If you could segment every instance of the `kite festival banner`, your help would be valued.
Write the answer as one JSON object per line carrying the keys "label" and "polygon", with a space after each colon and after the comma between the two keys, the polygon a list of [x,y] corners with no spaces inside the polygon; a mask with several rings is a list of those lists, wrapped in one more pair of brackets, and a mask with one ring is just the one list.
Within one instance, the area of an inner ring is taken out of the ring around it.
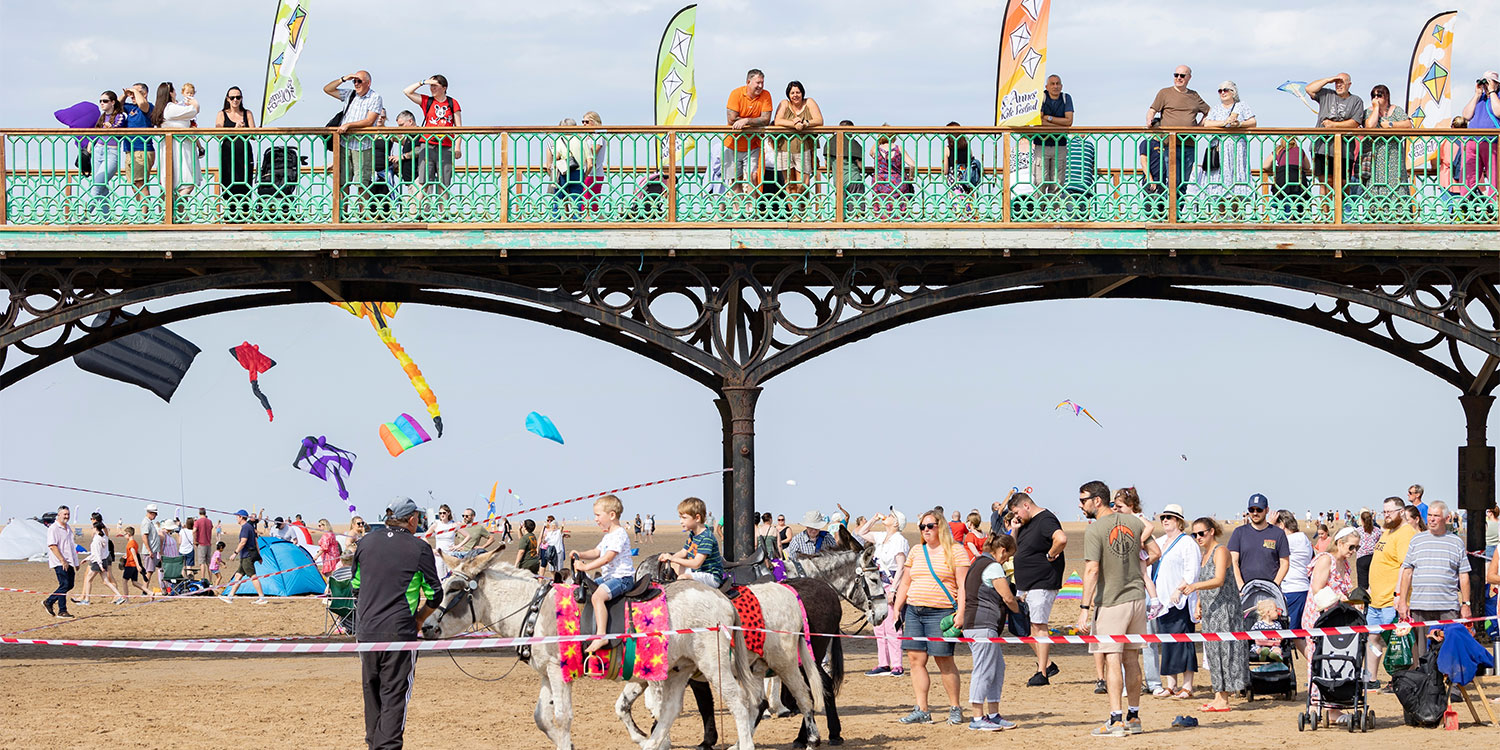
{"label": "kite festival banner", "polygon": [[260,124],[266,126],[287,113],[301,97],[300,83],[295,73],[296,65],[303,51],[306,39],[306,22],[307,10],[310,0],[279,0],[270,45]]}
{"label": "kite festival banner", "polygon": [[[1448,128],[1451,122],[1452,78],[1450,74],[1455,23],[1458,10],[1436,14],[1426,22],[1415,44],[1408,80],[1406,110],[1416,128]],[[1411,162],[1421,164],[1437,158],[1437,150],[1423,139],[1415,139],[1411,141]]]}
{"label": "kite festival banner", "polygon": [[1047,26],[1050,13],[1050,0],[1008,0],[1004,15],[999,53],[996,90],[996,114],[995,123],[997,127],[1032,126],[1041,124],[1041,104],[1046,77],[1045,68],[1047,49]]}
{"label": "kite festival banner", "polygon": [[[655,90],[654,109],[656,126],[686,126],[691,124],[698,107],[695,77],[696,17],[697,4],[685,6],[675,14],[666,26],[659,46],[653,81]],[[678,148],[678,158],[694,147],[694,139],[688,138]],[[663,160],[667,153],[662,150]]]}

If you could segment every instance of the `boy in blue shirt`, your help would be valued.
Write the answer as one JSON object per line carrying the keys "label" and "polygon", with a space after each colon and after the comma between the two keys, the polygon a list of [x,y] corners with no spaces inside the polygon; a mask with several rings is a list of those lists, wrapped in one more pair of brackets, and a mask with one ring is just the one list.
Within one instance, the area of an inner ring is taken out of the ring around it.
{"label": "boy in blue shirt", "polygon": [[708,586],[718,587],[723,580],[724,564],[717,538],[705,525],[706,507],[701,499],[690,497],[678,504],[679,523],[689,536],[682,550],[674,554],[661,554],[657,559],[662,563],[670,563],[679,576],[687,576]]}

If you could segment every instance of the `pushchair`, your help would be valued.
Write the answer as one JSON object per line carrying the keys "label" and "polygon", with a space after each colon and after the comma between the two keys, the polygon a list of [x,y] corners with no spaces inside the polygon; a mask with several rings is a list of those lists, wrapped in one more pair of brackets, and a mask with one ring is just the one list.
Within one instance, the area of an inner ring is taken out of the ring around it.
{"label": "pushchair", "polygon": [[353,567],[341,566],[328,575],[329,596],[327,610],[329,621],[328,634],[343,635],[353,635],[355,631],[355,618],[356,602],[352,585]]}
{"label": "pushchair", "polygon": [[[1249,640],[1244,645],[1249,651],[1250,678],[1246,697],[1252,701],[1256,695],[1278,695],[1287,700],[1292,700],[1297,690],[1295,675],[1292,668],[1293,649],[1289,640],[1278,638]],[[1285,598],[1281,590],[1268,580],[1248,581],[1241,591],[1241,605],[1246,631],[1254,631],[1260,618],[1258,611],[1261,601],[1271,602],[1276,608],[1274,629],[1287,629],[1291,627]]]}
{"label": "pushchair", "polygon": [[189,575],[189,571],[183,565],[181,557],[176,555],[162,558],[161,572],[165,596],[184,596],[207,595],[211,593],[209,586],[206,582],[194,579]]}
{"label": "pushchair", "polygon": [[[1315,730],[1326,723],[1325,709],[1339,709],[1349,713],[1351,719],[1347,727],[1351,733],[1357,728],[1363,732],[1374,726],[1374,713],[1369,707],[1364,672],[1366,636],[1361,634],[1314,636],[1314,651],[1310,667],[1310,686],[1305,710],[1298,718],[1298,731],[1308,728]],[[1364,624],[1363,613],[1346,603],[1341,602],[1325,610],[1314,623],[1315,628],[1351,627]],[[1312,687],[1317,688],[1318,699],[1314,701]]]}
{"label": "pushchair", "polygon": [[290,221],[292,211],[292,199],[301,178],[301,168],[307,161],[305,157],[301,157],[298,148],[291,146],[274,146],[266,149],[263,154],[258,176],[257,193],[261,198],[262,211],[267,217],[284,222]]}

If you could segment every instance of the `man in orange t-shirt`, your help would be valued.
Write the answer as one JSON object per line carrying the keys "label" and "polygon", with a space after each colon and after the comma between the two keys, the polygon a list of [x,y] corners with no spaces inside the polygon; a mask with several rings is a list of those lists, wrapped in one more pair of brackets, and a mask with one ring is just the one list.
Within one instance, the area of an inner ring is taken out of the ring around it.
{"label": "man in orange t-shirt", "polygon": [[[726,107],[726,124],[733,130],[763,127],[770,123],[773,110],[773,98],[764,88],[764,73],[758,69],[750,69],[747,74],[746,84],[730,93]],[[725,138],[723,157],[723,178],[730,192],[751,193],[761,181],[760,140],[759,136],[737,136]]]}

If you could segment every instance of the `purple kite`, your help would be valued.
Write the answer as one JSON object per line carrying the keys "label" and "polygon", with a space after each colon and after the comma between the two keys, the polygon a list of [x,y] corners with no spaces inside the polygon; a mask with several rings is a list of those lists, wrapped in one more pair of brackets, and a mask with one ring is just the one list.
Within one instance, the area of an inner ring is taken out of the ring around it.
{"label": "purple kite", "polygon": [[[308,436],[302,439],[300,449],[293,463],[294,468],[305,469],[314,476],[327,481],[330,472],[338,487],[339,496],[344,500],[348,500],[349,494],[344,483],[344,476],[351,474],[356,456],[353,452],[337,448],[327,442],[324,436]],[[305,468],[301,464],[305,461],[309,462]]]}

